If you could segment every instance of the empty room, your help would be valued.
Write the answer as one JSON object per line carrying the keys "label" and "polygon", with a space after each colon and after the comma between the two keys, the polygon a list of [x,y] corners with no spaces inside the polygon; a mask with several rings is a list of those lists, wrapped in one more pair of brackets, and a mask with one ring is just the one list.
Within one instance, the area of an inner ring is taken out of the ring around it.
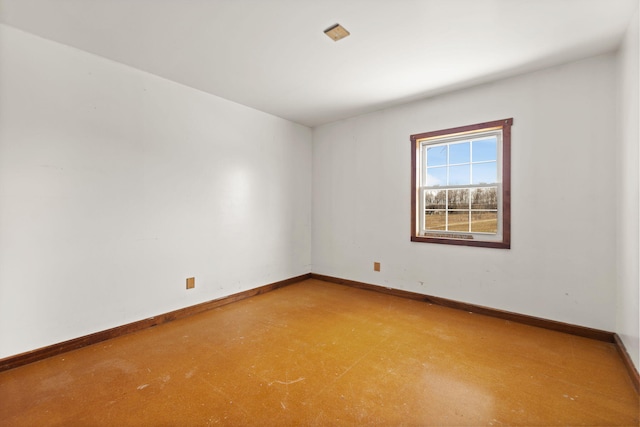
{"label": "empty room", "polygon": [[408,425],[417,426],[639,426],[640,313],[640,111],[640,14],[636,0],[0,0],[0,426]]}

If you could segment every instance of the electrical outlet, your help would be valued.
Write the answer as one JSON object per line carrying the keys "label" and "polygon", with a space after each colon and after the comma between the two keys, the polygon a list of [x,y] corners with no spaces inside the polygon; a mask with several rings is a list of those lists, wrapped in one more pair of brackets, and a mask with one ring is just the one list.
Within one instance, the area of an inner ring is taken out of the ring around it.
{"label": "electrical outlet", "polygon": [[195,287],[195,277],[191,277],[186,279],[186,289],[191,289]]}
{"label": "electrical outlet", "polygon": [[380,262],[374,262],[374,271],[378,272],[382,271],[379,269],[381,269]]}

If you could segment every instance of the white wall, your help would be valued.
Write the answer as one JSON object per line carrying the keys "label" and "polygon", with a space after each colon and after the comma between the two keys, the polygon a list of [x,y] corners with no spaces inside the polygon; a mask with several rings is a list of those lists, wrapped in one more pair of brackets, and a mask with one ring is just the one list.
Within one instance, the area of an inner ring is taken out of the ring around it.
{"label": "white wall", "polygon": [[[0,358],[312,271],[362,281],[618,332],[638,365],[638,17],[637,12],[619,56],[605,55],[318,127],[313,133],[313,240],[311,234],[311,134],[310,129],[0,24]],[[513,117],[512,250],[502,250],[413,243],[409,241],[410,163],[409,134],[508,117]],[[616,107],[621,107],[621,144],[615,141]],[[184,279],[196,275],[196,290],[185,291]],[[373,261],[382,261],[382,273],[373,272]]]}
{"label": "white wall", "polygon": [[[314,128],[313,165],[313,217],[312,250],[313,272],[422,293],[610,331],[615,329],[616,288],[616,128],[616,56],[609,54],[560,66]],[[514,117],[512,132],[512,248],[508,250],[419,243],[410,242],[410,134],[506,118]],[[373,261],[381,261],[381,273],[373,272]]]}
{"label": "white wall", "polygon": [[621,123],[620,146],[618,157],[619,184],[618,191],[618,278],[617,331],[636,366],[640,371],[640,323],[639,296],[640,279],[639,270],[640,254],[639,249],[640,211],[639,207],[640,179],[638,171],[640,167],[639,151],[640,141],[640,111],[639,107],[640,89],[639,82],[640,78],[639,55],[640,48],[639,35],[639,13],[637,9],[620,48],[620,117]]}
{"label": "white wall", "polygon": [[[311,129],[8,27],[0,25],[0,357],[8,356],[280,280],[310,272],[311,194]],[[185,291],[185,278],[196,276],[196,289]]]}

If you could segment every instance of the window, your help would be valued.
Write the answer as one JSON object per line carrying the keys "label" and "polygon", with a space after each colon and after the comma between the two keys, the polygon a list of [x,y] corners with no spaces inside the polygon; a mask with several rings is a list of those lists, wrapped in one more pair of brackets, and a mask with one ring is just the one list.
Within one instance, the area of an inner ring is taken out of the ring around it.
{"label": "window", "polygon": [[412,228],[411,241],[500,248],[510,249],[510,143],[512,118],[503,120],[411,135],[412,171]]}

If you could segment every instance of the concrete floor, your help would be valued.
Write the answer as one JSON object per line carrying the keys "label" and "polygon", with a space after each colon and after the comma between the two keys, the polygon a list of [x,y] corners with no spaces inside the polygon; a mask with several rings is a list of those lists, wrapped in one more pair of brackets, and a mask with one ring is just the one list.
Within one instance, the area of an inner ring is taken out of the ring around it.
{"label": "concrete floor", "polygon": [[340,425],[432,425],[437,426],[522,425],[531,426],[618,425],[631,426],[639,424],[639,399],[613,344],[601,342],[419,302],[314,280],[309,280],[227,306],[0,373],[0,426],[73,426]]}

